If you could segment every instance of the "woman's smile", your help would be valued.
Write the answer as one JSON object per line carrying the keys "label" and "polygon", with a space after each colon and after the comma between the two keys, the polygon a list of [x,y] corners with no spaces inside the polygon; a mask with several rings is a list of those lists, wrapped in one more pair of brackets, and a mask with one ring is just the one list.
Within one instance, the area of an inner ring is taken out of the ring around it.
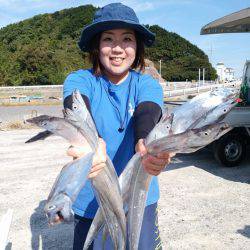
{"label": "woman's smile", "polygon": [[116,66],[120,66],[123,62],[124,58],[120,57],[110,57],[110,60],[112,64]]}

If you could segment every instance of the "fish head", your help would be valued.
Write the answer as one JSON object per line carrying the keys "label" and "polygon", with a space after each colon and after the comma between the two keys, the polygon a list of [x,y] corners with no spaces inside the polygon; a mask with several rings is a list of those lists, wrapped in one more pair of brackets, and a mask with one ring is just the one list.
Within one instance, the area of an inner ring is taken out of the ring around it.
{"label": "fish head", "polygon": [[157,123],[155,127],[149,134],[146,139],[146,144],[147,144],[154,140],[159,139],[168,135],[171,129],[174,115],[173,113],[169,114],[168,113],[164,113],[162,116],[161,120]]}
{"label": "fish head", "polygon": [[72,111],[76,114],[82,116],[86,119],[87,113],[88,111],[84,101],[79,91],[79,89],[78,91],[77,89],[73,91],[72,96]]}
{"label": "fish head", "polygon": [[218,87],[220,88],[216,88],[210,92],[212,93],[210,94],[217,96],[221,98],[223,102],[229,101],[230,99],[233,100],[231,99],[236,99],[236,98],[239,94],[239,90],[234,88]]}
{"label": "fish head", "polygon": [[72,221],[73,217],[73,213],[71,208],[72,204],[71,200],[70,199],[67,195],[63,193],[59,193],[59,194],[50,200],[46,205],[44,209],[45,212],[49,222],[49,225],[52,225],[57,224],[63,221],[64,222],[68,222]]}
{"label": "fish head", "polygon": [[79,120],[79,116],[70,109],[66,108],[63,113],[64,114],[64,118],[71,122],[75,123],[73,124],[78,124]]}
{"label": "fish head", "polygon": [[163,117],[159,123],[158,124],[156,132],[156,138],[154,139],[158,139],[165,136],[168,136],[171,130],[172,126],[173,119],[174,115],[172,112],[171,114],[163,116]]}
{"label": "fish head", "polygon": [[229,99],[229,100],[225,102],[221,105],[218,106],[214,111],[214,115],[219,118],[219,122],[220,121],[225,118],[225,117],[233,107],[235,107],[237,103],[236,99],[233,100]]}
{"label": "fish head", "polygon": [[224,123],[217,123],[209,125],[196,129],[193,130],[195,134],[198,138],[197,139],[202,145],[204,142],[204,145],[218,139],[219,138],[226,133],[232,129],[229,125],[223,122]]}
{"label": "fish head", "polygon": [[53,123],[53,118],[47,115],[43,115],[35,117],[28,119],[27,118],[27,122],[37,125],[39,127],[43,128],[47,130],[53,131],[53,130],[55,127],[55,123]]}

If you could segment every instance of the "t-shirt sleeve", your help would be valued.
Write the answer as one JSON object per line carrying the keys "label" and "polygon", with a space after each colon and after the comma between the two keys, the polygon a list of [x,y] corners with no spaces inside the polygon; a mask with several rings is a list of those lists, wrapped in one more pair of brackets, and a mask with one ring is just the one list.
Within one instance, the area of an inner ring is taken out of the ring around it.
{"label": "t-shirt sleeve", "polygon": [[140,75],[138,84],[139,84],[138,88],[139,92],[138,90],[137,106],[141,103],[147,101],[153,102],[157,104],[162,108],[163,108],[163,91],[161,86],[159,83],[159,82],[149,75],[145,74],[146,75]]}
{"label": "t-shirt sleeve", "polygon": [[90,78],[90,74],[92,74],[86,70],[78,70],[80,71],[73,72],[68,75],[64,82],[63,89],[63,98],[64,100],[67,96],[71,95],[74,90],[77,89],[79,90],[81,94],[87,96],[90,101],[92,97],[91,92],[92,94],[92,86]]}

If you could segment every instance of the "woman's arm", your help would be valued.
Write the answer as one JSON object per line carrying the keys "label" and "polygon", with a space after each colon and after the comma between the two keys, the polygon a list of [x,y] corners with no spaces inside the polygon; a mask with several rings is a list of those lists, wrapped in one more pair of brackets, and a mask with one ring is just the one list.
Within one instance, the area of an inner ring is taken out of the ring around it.
{"label": "woman's arm", "polygon": [[134,117],[134,122],[135,140],[136,144],[141,138],[146,138],[147,136],[158,122],[160,120],[162,113],[161,107],[157,104],[153,102],[149,101],[145,101],[141,103],[135,108]]}

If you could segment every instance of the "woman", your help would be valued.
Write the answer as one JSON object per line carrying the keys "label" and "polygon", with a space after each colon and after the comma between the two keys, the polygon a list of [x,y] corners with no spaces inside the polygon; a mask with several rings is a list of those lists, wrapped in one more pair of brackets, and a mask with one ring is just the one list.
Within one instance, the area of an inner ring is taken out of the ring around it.
{"label": "woman", "polygon": [[[150,174],[156,176],[161,172],[170,161],[170,155],[166,152],[154,157],[147,154],[143,141],[161,117],[163,101],[162,89],[158,82],[148,75],[143,75],[133,70],[134,68],[144,69],[144,45],[151,46],[155,38],[154,34],[140,24],[135,12],[130,8],[120,3],[113,3],[105,6],[96,12],[92,23],[83,29],[79,43],[80,49],[89,53],[93,68],[85,70],[79,70],[70,74],[64,82],[64,106],[70,108],[72,103],[71,94],[74,89],[79,89],[94,119],[100,138],[99,148],[95,156],[92,169],[89,178],[96,176],[103,169],[107,153],[113,162],[119,176],[129,160],[136,151],[141,153],[143,157],[143,168]],[[87,233],[98,206],[89,182],[84,186],[73,206],[75,214],[74,249],[82,249]],[[139,249],[160,249],[161,244],[157,224],[157,202],[159,198],[159,191],[157,177],[153,177],[149,190],[140,238]],[[68,155],[75,157],[80,157],[89,149],[80,148],[69,148]],[[96,239],[94,245],[94,249],[101,249],[101,240]]]}

